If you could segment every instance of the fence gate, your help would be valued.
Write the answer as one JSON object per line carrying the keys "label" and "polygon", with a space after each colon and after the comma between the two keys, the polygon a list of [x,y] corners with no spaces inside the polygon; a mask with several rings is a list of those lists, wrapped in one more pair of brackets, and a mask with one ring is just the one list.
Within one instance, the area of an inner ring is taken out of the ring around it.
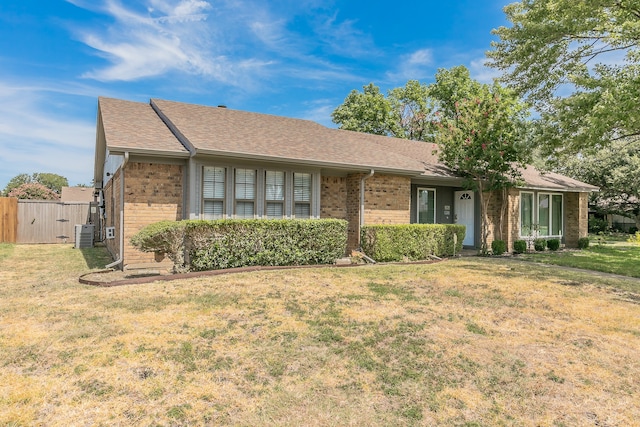
{"label": "fence gate", "polygon": [[14,198],[0,198],[0,243],[16,243],[17,237],[18,216],[17,212],[18,210],[17,205],[18,199]]}
{"label": "fence gate", "polygon": [[27,200],[18,200],[18,222],[17,243],[73,243],[75,236],[75,224],[87,224],[91,219],[91,213],[90,202],[70,202]]}

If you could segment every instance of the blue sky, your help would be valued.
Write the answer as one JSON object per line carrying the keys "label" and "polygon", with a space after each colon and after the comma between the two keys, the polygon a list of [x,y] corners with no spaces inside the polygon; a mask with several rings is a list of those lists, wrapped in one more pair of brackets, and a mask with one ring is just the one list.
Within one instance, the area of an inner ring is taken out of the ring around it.
{"label": "blue sky", "polygon": [[476,79],[488,82],[498,74],[482,65],[492,40],[491,29],[508,24],[501,9],[509,0],[415,0],[400,2],[349,0],[65,0],[1,0],[0,13],[0,190],[19,173],[49,172],[67,176],[70,185],[90,184],[93,175],[97,97],[104,96],[148,103],[150,97],[215,106],[223,104],[231,108],[308,119],[333,127],[330,114],[351,91],[373,82],[385,92],[413,78],[429,84],[438,69],[465,64]]}

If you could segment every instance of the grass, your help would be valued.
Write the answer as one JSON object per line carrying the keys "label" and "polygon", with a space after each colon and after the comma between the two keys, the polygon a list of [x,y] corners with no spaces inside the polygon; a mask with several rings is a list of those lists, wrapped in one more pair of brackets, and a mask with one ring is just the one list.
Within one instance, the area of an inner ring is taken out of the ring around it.
{"label": "grass", "polygon": [[542,263],[579,268],[640,278],[640,245],[633,244],[621,239],[610,239],[601,238],[598,240],[592,238],[592,244],[589,248],[579,251],[564,251],[554,252],[550,251],[542,252],[535,252],[519,255],[520,259]]}
{"label": "grass", "polygon": [[79,284],[76,279],[105,257],[100,249],[76,250],[67,245],[17,246],[0,261],[0,410],[0,425],[237,425],[241,426],[412,425],[477,426],[510,425],[633,425],[640,417],[637,397],[640,393],[640,281],[617,279],[494,258],[466,258],[427,265],[383,265],[336,269],[309,269],[259,272],[110,288],[95,288]]}

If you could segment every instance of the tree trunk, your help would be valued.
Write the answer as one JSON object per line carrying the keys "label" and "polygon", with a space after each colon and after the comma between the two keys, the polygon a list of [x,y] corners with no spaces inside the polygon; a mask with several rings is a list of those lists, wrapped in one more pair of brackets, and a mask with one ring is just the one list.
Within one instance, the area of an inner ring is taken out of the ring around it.
{"label": "tree trunk", "polygon": [[480,250],[481,254],[488,254],[488,244],[487,244],[489,233],[489,225],[488,208],[491,197],[491,193],[485,194],[482,180],[478,178],[477,182],[478,192],[480,200],[481,212],[481,245]]}

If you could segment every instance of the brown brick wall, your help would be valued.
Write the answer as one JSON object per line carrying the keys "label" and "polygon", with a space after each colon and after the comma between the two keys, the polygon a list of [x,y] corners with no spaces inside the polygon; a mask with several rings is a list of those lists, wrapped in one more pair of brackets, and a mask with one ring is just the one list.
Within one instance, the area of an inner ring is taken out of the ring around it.
{"label": "brown brick wall", "polygon": [[565,246],[573,248],[578,247],[578,239],[588,236],[588,193],[566,193],[564,196],[564,208]]}
{"label": "brown brick wall", "polygon": [[359,248],[360,218],[360,181],[364,174],[349,174],[346,179],[346,219],[348,222],[348,230],[347,251]]}
{"label": "brown brick wall", "polygon": [[347,177],[321,176],[321,183],[320,206],[320,218],[347,219]]}
{"label": "brown brick wall", "polygon": [[155,262],[154,254],[140,252],[130,244],[130,238],[145,226],[163,220],[181,220],[183,216],[183,169],[181,165],[158,164],[148,163],[136,163],[132,162],[126,165],[125,174],[125,231],[125,269],[128,265]]}

